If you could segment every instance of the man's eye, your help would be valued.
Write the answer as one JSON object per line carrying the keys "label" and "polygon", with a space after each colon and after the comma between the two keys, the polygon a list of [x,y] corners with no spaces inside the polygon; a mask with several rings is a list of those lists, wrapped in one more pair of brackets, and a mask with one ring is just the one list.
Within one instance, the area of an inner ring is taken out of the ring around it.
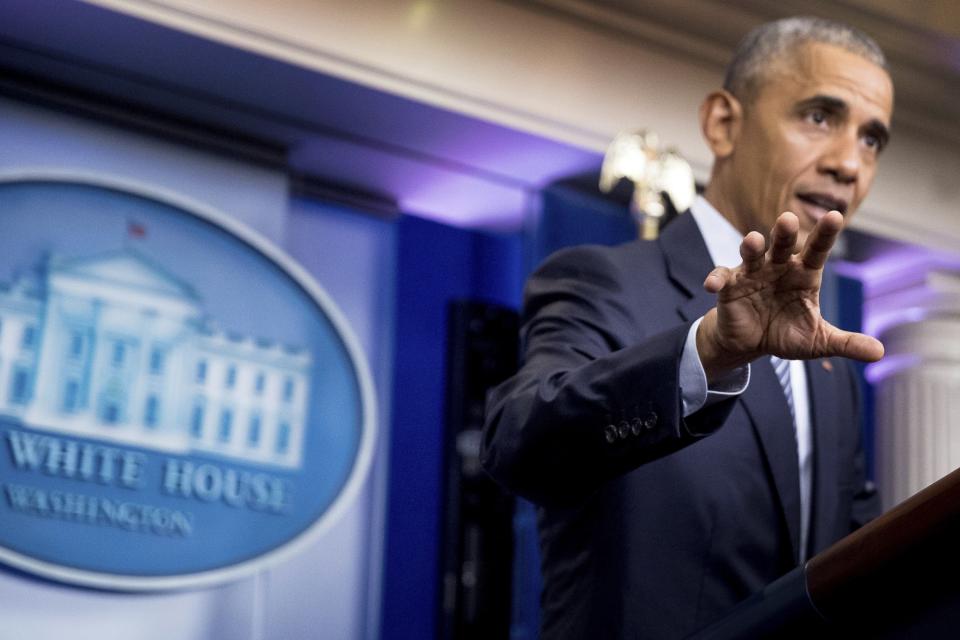
{"label": "man's eye", "polygon": [[807,115],[807,119],[814,124],[820,125],[826,123],[828,119],[828,115],[824,111],[820,110],[812,110]]}
{"label": "man's eye", "polygon": [[875,150],[880,150],[882,146],[882,142],[878,136],[870,134],[866,134],[863,139],[865,145],[869,148]]}

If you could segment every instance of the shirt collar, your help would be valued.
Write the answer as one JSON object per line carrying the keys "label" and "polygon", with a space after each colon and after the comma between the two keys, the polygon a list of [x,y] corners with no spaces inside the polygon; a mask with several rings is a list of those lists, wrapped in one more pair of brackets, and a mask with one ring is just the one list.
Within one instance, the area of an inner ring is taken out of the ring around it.
{"label": "shirt collar", "polygon": [[690,206],[690,213],[694,218],[704,240],[713,263],[717,266],[735,267],[740,264],[742,260],[739,253],[739,249],[743,236],[721,213],[702,196],[698,196]]}

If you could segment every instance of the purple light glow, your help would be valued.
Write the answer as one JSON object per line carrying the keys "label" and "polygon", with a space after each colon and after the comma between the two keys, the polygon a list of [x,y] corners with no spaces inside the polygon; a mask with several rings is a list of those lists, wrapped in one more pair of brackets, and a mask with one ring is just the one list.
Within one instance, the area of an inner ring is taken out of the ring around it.
{"label": "purple light glow", "polygon": [[960,273],[960,257],[918,247],[898,248],[878,255],[869,260],[859,263],[839,261],[833,264],[836,273],[859,280],[864,285],[863,332],[878,338],[890,327],[900,324],[923,321],[935,311],[944,294],[930,286],[928,280],[932,272]]}
{"label": "purple light glow", "polygon": [[905,287],[912,284],[922,282],[930,271],[960,271],[960,257],[918,247],[903,247],[877,256],[864,262],[858,263],[839,261],[833,263],[834,269],[838,274],[857,279],[864,284],[864,296],[868,298]]}
{"label": "purple light glow", "polygon": [[[531,194],[545,187],[555,180],[599,169],[601,156],[588,151],[571,152],[570,148],[519,135],[513,140],[481,141],[469,135],[462,143],[468,146],[456,152],[458,156],[469,155],[470,150],[485,168],[480,169],[441,157],[385,147],[378,148],[335,137],[317,139],[299,146],[290,153],[291,166],[322,177],[333,183],[339,183],[387,196],[397,202],[402,212],[460,227],[516,232],[522,229],[531,204]],[[496,173],[487,170],[496,157],[502,162]]]}
{"label": "purple light glow", "polygon": [[863,331],[867,334],[879,338],[890,327],[913,322],[920,322],[927,318],[930,314],[929,310],[919,307],[909,307],[880,310],[865,307],[864,314]]}
{"label": "purple light glow", "polygon": [[872,384],[877,384],[895,373],[915,366],[919,364],[921,360],[919,356],[912,354],[900,354],[885,356],[881,361],[868,365],[865,370],[865,376],[868,382]]}

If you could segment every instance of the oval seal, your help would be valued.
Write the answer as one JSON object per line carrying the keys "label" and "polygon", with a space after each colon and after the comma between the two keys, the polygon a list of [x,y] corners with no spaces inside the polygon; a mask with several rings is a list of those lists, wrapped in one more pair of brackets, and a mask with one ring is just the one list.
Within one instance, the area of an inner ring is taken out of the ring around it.
{"label": "oval seal", "polygon": [[374,395],[365,360],[342,314],[307,272],[267,240],[230,217],[173,194],[99,177],[47,174],[0,176],[0,513],[0,561],[46,578],[107,589],[146,590],[197,587],[235,579],[289,557],[316,539],[355,498],[370,465],[375,434]]}

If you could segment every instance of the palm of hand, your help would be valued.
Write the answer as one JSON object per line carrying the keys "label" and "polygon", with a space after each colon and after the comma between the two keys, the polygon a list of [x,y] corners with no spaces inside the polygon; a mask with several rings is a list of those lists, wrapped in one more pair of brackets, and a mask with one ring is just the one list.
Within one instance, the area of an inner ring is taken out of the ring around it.
{"label": "palm of hand", "polygon": [[799,228],[799,221],[792,212],[781,215],[771,232],[771,246],[768,252],[762,235],[753,231],[744,238],[740,250],[743,263],[735,269],[719,267],[709,274],[704,284],[706,290],[718,295],[718,305],[704,317],[697,334],[697,348],[709,380],[765,354],[788,359],[808,359],[820,357],[841,356],[867,361],[878,361],[883,355],[883,344],[869,336],[840,330],[824,320],[820,313],[819,296],[823,267],[844,222],[840,213],[830,212],[818,221],[799,253],[795,253]]}
{"label": "palm of hand", "polygon": [[774,355],[786,359],[808,359],[828,355],[831,338],[838,330],[823,319],[820,312],[819,297],[822,270],[809,268],[796,256],[792,256],[785,264],[766,264],[759,271],[749,272],[745,269],[735,272],[731,281],[718,293],[718,339],[722,347],[731,351]]}

